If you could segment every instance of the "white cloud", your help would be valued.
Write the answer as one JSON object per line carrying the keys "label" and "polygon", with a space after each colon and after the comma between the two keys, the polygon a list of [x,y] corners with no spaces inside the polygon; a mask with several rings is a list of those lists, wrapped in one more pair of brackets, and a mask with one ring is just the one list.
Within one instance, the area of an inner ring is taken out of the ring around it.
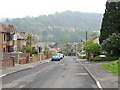
{"label": "white cloud", "polygon": [[0,0],[0,18],[7,17],[23,17],[28,15],[29,16],[37,16],[43,14],[49,14],[57,12],[61,12],[67,10],[78,11],[85,12],[89,12],[104,13],[106,0]]}

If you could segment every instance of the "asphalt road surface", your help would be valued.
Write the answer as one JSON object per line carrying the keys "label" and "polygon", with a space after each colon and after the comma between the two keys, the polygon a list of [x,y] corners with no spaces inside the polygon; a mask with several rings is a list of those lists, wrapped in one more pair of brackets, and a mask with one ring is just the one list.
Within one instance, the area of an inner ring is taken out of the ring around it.
{"label": "asphalt road surface", "polygon": [[9,75],[2,78],[2,87],[5,88],[97,88],[97,87],[93,80],[86,71],[83,66],[71,57],[66,57],[60,61],[53,61],[49,63],[44,64],[40,64],[40,65],[35,67],[31,69],[26,70]]}

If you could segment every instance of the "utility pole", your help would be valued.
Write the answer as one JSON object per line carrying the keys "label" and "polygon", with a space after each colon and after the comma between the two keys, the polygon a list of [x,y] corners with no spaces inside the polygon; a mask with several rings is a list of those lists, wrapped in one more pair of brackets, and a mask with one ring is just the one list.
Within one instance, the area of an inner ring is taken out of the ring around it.
{"label": "utility pole", "polygon": [[86,30],[86,42],[87,40],[87,34],[88,34]]}
{"label": "utility pole", "polygon": [[76,53],[76,59],[77,57],[77,43],[75,43]]}
{"label": "utility pole", "polygon": [[[41,49],[42,47],[42,35],[43,31],[41,31],[41,38],[40,36],[41,44]],[[42,50],[40,53],[40,63],[42,63],[41,58],[41,56],[42,52],[41,54]]]}

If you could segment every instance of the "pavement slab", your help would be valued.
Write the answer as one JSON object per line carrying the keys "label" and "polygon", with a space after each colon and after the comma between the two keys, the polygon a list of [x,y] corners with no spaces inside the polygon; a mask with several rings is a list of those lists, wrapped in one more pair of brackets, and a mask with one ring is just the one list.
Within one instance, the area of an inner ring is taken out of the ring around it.
{"label": "pavement slab", "polygon": [[89,62],[88,64],[88,61],[84,59],[78,59],[80,60],[76,60],[78,61],[84,66],[87,68],[88,72],[90,72],[91,75],[98,81],[99,81],[103,89],[104,88],[118,88],[119,87],[118,82],[118,81],[120,77],[119,76],[112,73],[108,71],[103,69],[103,68],[100,67],[101,64],[107,63],[109,62]]}

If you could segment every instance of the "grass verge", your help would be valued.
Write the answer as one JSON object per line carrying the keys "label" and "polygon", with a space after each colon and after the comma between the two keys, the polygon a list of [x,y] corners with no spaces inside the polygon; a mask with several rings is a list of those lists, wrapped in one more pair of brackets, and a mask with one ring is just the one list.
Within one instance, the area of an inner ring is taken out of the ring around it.
{"label": "grass verge", "polygon": [[106,64],[102,64],[101,67],[104,68],[104,69],[109,71],[120,76],[120,61],[118,60],[114,61],[111,62]]}

